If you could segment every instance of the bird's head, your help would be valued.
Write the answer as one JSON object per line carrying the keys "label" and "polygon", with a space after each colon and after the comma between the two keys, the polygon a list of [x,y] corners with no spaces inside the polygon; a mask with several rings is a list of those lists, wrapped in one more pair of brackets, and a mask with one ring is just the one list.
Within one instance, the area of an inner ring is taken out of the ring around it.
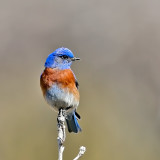
{"label": "bird's head", "polygon": [[61,47],[63,48],[59,48],[57,49],[47,57],[45,64],[45,67],[48,68],[52,68],[65,69],[69,69],[72,63],[72,61],[79,60],[81,59],[79,58],[74,57],[73,53],[67,48]]}

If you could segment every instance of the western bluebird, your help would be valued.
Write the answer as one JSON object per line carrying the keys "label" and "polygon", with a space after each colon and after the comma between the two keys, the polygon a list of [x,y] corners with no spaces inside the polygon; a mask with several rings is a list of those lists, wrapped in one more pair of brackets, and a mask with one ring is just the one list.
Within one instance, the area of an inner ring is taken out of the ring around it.
{"label": "western bluebird", "polygon": [[48,104],[56,110],[54,111],[59,111],[60,109],[64,109],[66,113],[65,119],[66,119],[68,130],[70,132],[78,133],[81,129],[78,123],[77,119],[80,119],[80,117],[76,110],[79,104],[79,94],[78,87],[79,85],[74,73],[73,72],[70,67],[72,63],[72,61],[79,60],[80,60],[80,58],[76,58],[70,50],[62,47],[57,49],[47,57],[45,64],[45,68],[40,78],[40,84],[43,94],[44,97]]}

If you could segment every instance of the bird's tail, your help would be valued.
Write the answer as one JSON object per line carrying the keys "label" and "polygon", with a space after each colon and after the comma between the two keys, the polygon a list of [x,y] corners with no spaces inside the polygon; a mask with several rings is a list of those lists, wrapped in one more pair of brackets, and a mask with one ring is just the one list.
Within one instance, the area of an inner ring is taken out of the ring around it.
{"label": "bird's tail", "polygon": [[75,115],[75,112],[71,112],[73,113],[68,114],[66,118],[67,128],[68,126],[68,131],[70,132],[79,133],[77,132],[81,131],[81,129],[78,123],[76,115],[78,115],[79,118],[80,116],[76,113]]}

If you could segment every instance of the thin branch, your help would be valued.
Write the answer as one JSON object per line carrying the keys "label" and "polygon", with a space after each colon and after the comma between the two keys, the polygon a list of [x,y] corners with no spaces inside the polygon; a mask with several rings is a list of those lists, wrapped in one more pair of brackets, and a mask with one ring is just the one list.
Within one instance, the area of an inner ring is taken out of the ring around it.
{"label": "thin branch", "polygon": [[63,144],[65,140],[66,136],[65,129],[65,123],[64,125],[65,121],[64,110],[61,109],[59,112],[57,119],[58,124],[57,125],[58,131],[58,135],[57,139],[58,143],[58,150],[59,154],[58,155],[58,160],[63,160],[63,154],[64,148]]}
{"label": "thin branch", "polygon": [[76,156],[73,160],[77,160],[85,153],[86,149],[86,147],[82,146],[80,148],[79,154],[78,152],[77,158]]}
{"label": "thin branch", "polygon": [[[60,110],[58,114],[57,121],[58,135],[57,139],[58,143],[58,160],[63,160],[63,154],[64,148],[63,144],[65,140],[66,136],[65,129],[65,110],[61,109]],[[76,158],[72,159],[74,160],[77,160],[85,153],[86,149],[83,145],[82,147],[81,145],[80,150]]]}

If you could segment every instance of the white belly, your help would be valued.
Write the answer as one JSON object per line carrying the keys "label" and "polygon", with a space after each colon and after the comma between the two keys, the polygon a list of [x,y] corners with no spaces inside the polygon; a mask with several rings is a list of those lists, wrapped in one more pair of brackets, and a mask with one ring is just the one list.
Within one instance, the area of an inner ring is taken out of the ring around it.
{"label": "white belly", "polygon": [[53,85],[50,89],[47,90],[45,98],[48,104],[51,106],[57,111],[61,108],[66,109],[64,108],[71,107],[70,109],[74,109],[77,108],[77,107],[79,103],[80,102],[76,100],[73,94],[68,91],[68,89],[60,89],[57,85]]}

